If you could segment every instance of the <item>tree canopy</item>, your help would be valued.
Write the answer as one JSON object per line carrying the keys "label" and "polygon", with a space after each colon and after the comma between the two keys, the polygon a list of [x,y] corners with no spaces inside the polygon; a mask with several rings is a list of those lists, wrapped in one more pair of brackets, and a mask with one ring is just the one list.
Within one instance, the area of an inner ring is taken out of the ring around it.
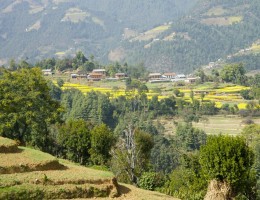
{"label": "tree canopy", "polygon": [[50,94],[50,91],[45,80],[42,76],[40,69],[36,68],[25,68],[12,72],[8,71],[4,71],[2,76],[0,78],[0,122],[1,120],[0,129],[0,135],[18,140],[22,143],[30,143],[32,145],[44,148],[48,140],[48,125],[59,121],[62,109],[60,105],[57,101],[53,100]]}
{"label": "tree canopy", "polygon": [[240,192],[245,189],[246,185],[245,183],[249,180],[251,169],[254,162],[254,155],[252,150],[247,145],[245,140],[241,137],[236,137],[219,135],[217,136],[209,136],[208,139],[207,144],[201,147],[200,152],[200,162],[202,170],[205,176],[209,180],[216,180],[222,183],[227,183],[231,188],[233,194]]}

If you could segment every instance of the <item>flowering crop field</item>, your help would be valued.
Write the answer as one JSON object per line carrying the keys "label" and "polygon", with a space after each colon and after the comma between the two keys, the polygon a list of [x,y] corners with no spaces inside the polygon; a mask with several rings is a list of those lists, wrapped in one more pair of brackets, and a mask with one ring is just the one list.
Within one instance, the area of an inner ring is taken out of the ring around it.
{"label": "flowering crop field", "polygon": [[[217,88],[216,89],[212,88],[212,84],[202,84],[204,85],[199,85],[193,88],[179,88],[180,92],[184,92],[184,98],[186,101],[190,101],[190,92],[193,91],[195,99],[201,100],[201,93],[205,93],[204,101],[213,101],[216,103],[216,107],[220,108],[223,104],[227,103],[232,104],[237,104],[239,109],[245,109],[247,105],[247,101],[242,98],[240,94],[240,90],[247,90],[251,87],[247,87],[238,85],[223,85]],[[85,94],[89,92],[94,91],[100,92],[105,94],[109,94],[110,98],[116,98],[120,96],[132,96],[138,94],[137,90],[133,91],[127,93],[124,87],[110,87],[103,87],[105,86],[99,87],[96,82],[95,85],[86,85],[75,83],[70,83],[66,82],[62,88],[63,90],[68,89],[74,88],[79,90]],[[150,99],[157,94],[159,100],[166,98],[173,95],[172,91],[174,87],[171,83],[167,84],[160,85],[155,84],[151,85],[147,84],[150,90],[150,91],[146,93],[148,99]],[[161,92],[155,92],[153,89],[157,87],[161,88]],[[113,85],[117,85],[114,82]]]}

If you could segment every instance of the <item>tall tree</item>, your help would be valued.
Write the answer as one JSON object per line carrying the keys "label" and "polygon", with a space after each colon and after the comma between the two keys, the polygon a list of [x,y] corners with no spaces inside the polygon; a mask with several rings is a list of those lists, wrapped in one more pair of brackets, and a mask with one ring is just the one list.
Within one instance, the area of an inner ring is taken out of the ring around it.
{"label": "tall tree", "polygon": [[92,125],[85,122],[84,120],[80,119],[81,120],[77,120],[73,121],[71,120],[64,124],[59,127],[59,131],[57,139],[58,143],[62,148],[62,155],[66,158],[71,160],[75,162],[78,162],[82,164],[86,164],[87,163],[90,156],[89,155],[88,150],[90,149],[91,141],[91,137],[90,130]]}
{"label": "tall tree", "polygon": [[51,97],[49,89],[45,80],[42,76],[40,69],[36,68],[30,69],[21,69],[13,72],[5,71],[0,79],[0,135],[18,140],[24,144],[27,143],[37,146],[43,149],[46,149],[48,145],[48,125],[57,122],[60,118],[60,114],[62,110],[60,104]]}
{"label": "tall tree", "polygon": [[152,147],[153,147],[153,139],[151,135],[145,132],[138,130],[134,129],[133,125],[129,125],[125,130],[123,135],[120,139],[115,148],[112,152],[112,170],[121,181],[137,184],[138,180],[142,173],[146,171],[149,164],[149,159]]}
{"label": "tall tree", "polygon": [[89,149],[90,157],[91,160],[93,164],[98,165],[105,165],[110,160],[111,156],[110,151],[116,141],[112,131],[111,131],[109,127],[104,124],[102,124],[95,127],[91,130],[91,148]]}

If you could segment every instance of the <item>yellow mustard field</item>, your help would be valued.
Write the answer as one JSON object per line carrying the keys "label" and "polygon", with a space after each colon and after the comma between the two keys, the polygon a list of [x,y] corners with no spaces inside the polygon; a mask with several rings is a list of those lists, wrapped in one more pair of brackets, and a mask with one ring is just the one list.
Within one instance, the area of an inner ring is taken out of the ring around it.
{"label": "yellow mustard field", "polygon": [[[206,88],[203,88],[204,90],[193,89],[194,95],[195,93],[194,98],[201,100],[201,96],[199,92],[207,92],[207,93],[203,99],[205,101],[214,101],[216,105],[217,108],[221,108],[222,105],[226,103],[237,104],[239,109],[246,109],[247,104],[245,100],[241,97],[240,92],[242,90],[250,89],[250,87],[241,86],[237,85],[231,85],[233,86],[228,86],[221,88],[215,89],[211,89],[207,90]],[[109,94],[111,99],[112,98],[116,98],[120,96],[129,96],[136,95],[139,93],[136,91],[126,92],[124,88],[109,88],[93,86],[84,85],[73,83],[71,83],[65,82],[62,88],[63,90],[68,89],[74,88],[79,90],[83,93],[86,94],[89,92],[93,91],[100,92],[104,94]],[[162,94],[154,92],[147,92],[146,94],[148,99],[150,99],[154,96],[157,95],[159,100],[161,100],[168,97],[173,94]],[[189,102],[191,101],[190,96],[191,89],[180,89],[180,92],[183,92],[185,101]]]}

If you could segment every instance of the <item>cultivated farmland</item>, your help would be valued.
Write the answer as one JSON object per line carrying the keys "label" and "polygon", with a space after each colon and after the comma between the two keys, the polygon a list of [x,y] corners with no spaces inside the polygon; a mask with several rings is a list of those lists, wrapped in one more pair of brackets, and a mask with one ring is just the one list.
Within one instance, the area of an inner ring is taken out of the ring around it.
{"label": "cultivated farmland", "polygon": [[130,186],[125,184],[119,185],[111,172],[97,170],[80,166],[65,160],[58,159],[48,154],[32,149],[24,147],[19,147],[15,141],[1,137],[0,138],[0,200],[17,199],[60,199],[83,198],[93,198],[110,199],[110,198],[130,200],[138,198],[139,199],[153,199],[157,200],[162,199],[177,199],[155,192],[147,191]]}

